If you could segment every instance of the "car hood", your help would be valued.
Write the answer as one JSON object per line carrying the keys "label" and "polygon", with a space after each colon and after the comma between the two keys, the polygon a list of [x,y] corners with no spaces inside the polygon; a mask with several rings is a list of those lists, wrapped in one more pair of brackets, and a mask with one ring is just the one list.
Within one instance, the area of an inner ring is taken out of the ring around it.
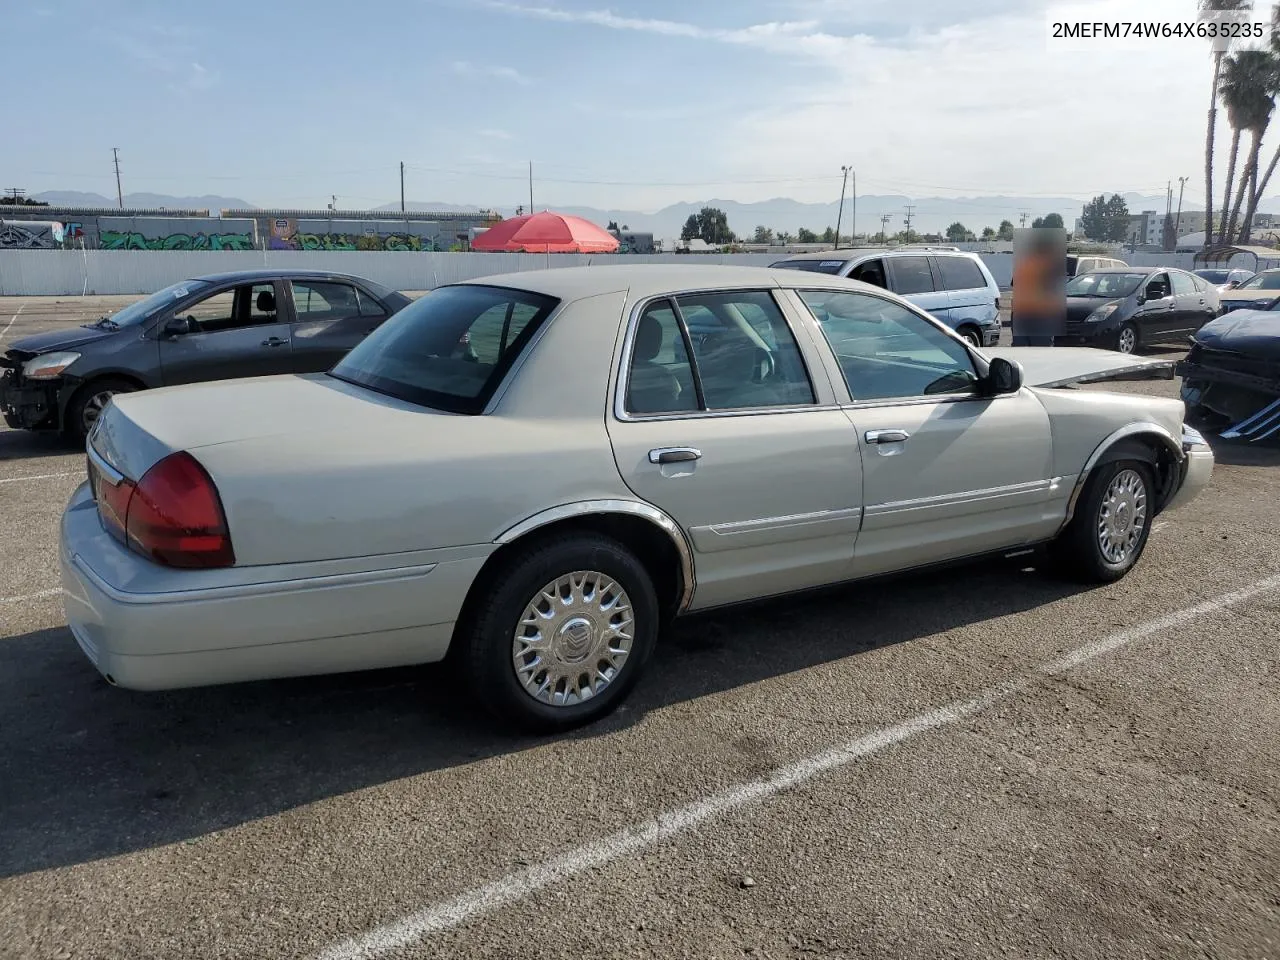
{"label": "car hood", "polygon": [[1273,300],[1280,296],[1280,290],[1252,289],[1243,289],[1238,288],[1220,292],[1219,297],[1223,303],[1234,303],[1267,300]]}
{"label": "car hood", "polygon": [[70,349],[107,338],[119,332],[98,328],[76,327],[35,334],[14,341],[5,349],[35,356],[55,351]]}
{"label": "car hood", "polygon": [[1206,348],[1245,354],[1263,359],[1280,360],[1280,312],[1248,310],[1241,309],[1217,318],[1204,325],[1194,336],[1195,340]]}
{"label": "car hood", "polygon": [[1169,379],[1173,377],[1173,360],[1135,356],[1114,351],[1085,347],[993,347],[982,351],[990,357],[1002,357],[1020,364],[1024,373],[1024,382],[1027,386],[1054,387],[1076,384],[1126,380]]}

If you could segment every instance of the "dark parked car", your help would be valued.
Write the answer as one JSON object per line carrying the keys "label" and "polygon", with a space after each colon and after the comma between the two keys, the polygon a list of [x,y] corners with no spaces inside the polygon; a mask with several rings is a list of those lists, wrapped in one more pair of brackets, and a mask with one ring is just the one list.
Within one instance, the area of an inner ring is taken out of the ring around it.
{"label": "dark parked car", "polygon": [[1183,378],[1181,394],[1189,413],[1204,419],[1222,421],[1222,436],[1231,439],[1263,440],[1280,436],[1280,300],[1263,310],[1242,309],[1230,311],[1205,326],[1194,335],[1189,353],[1176,367],[1176,373]]}
{"label": "dark parked car", "polygon": [[9,426],[37,430],[60,430],[82,439],[113,394],[191,382],[287,373],[326,371],[387,318],[411,302],[408,297],[363,278],[325,271],[256,270],[212,275],[179,282],[92,324],[34,335],[15,341],[0,359],[0,410]]}
{"label": "dark parked car", "polygon": [[1055,337],[1055,344],[1096,346],[1131,353],[1148,344],[1163,342],[1185,342],[1187,336],[1220,314],[1218,291],[1205,280],[1183,270],[1161,267],[1124,267],[1096,271],[1075,277],[1065,285],[1066,303],[1065,334]]}

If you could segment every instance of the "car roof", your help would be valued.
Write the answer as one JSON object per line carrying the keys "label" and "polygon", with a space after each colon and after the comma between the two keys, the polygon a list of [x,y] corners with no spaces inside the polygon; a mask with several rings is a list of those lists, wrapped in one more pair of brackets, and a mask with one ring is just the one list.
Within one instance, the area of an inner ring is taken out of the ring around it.
{"label": "car roof", "polygon": [[917,256],[922,255],[975,256],[971,252],[943,247],[913,247],[905,249],[869,248],[855,248],[821,251],[806,251],[782,255],[777,262],[787,262],[801,260],[838,260],[845,261],[868,256]]}
{"label": "car roof", "polygon": [[824,274],[760,267],[712,264],[634,264],[630,265],[593,265],[545,269],[493,275],[461,281],[461,285],[471,284],[507,287],[551,296],[567,301],[616,292],[626,292],[634,299],[663,294],[705,290],[757,287],[827,287],[835,289],[863,288],[885,294],[883,289],[847,279]]}
{"label": "car roof", "polygon": [[1101,268],[1088,271],[1089,274],[1102,274],[1106,273],[1121,274],[1127,274],[1138,273],[1142,274],[1172,270],[1178,270],[1181,268],[1158,266],[1125,266],[1123,267],[1115,267]]}
{"label": "car roof", "polygon": [[350,273],[313,269],[258,268],[238,271],[229,271],[189,278],[188,280],[215,283],[269,279],[285,277],[304,277],[316,279],[326,278],[359,280],[366,283],[366,279]]}

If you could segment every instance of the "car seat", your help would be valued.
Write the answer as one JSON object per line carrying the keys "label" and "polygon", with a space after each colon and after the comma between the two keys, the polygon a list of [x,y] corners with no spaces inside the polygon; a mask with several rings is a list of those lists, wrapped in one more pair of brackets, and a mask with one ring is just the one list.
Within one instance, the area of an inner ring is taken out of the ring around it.
{"label": "car seat", "polygon": [[679,380],[670,370],[655,359],[663,347],[664,331],[658,317],[647,313],[639,320],[633,345],[632,361],[627,393],[627,410],[639,414],[668,412],[694,409],[695,398],[685,394]]}

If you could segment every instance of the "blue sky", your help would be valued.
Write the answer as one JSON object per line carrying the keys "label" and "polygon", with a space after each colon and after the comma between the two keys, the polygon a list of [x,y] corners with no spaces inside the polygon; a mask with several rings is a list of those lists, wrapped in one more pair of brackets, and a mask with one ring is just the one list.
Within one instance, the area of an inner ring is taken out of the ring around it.
{"label": "blue sky", "polygon": [[[1189,174],[1188,199],[1199,202],[1209,58],[1203,43],[1154,42],[1140,48],[1052,49],[1045,39],[1047,0],[371,0],[223,0],[207,4],[34,0],[6,10],[8,35],[33,41],[6,47],[8,87],[3,186],[114,192],[110,148],[120,146],[125,191],[235,195],[260,205],[323,206],[334,193],[342,207],[365,207],[398,200],[398,162],[405,160],[408,199],[503,205],[525,200],[524,163],[533,160],[536,205],[577,204],[651,210],[670,202],[707,198],[828,200],[838,193],[842,163],[858,170],[860,192],[953,195],[998,193],[1086,195],[1104,190],[1161,191],[1167,179]],[[1195,0],[1089,0],[1069,5],[1088,18],[1191,17]]]}

